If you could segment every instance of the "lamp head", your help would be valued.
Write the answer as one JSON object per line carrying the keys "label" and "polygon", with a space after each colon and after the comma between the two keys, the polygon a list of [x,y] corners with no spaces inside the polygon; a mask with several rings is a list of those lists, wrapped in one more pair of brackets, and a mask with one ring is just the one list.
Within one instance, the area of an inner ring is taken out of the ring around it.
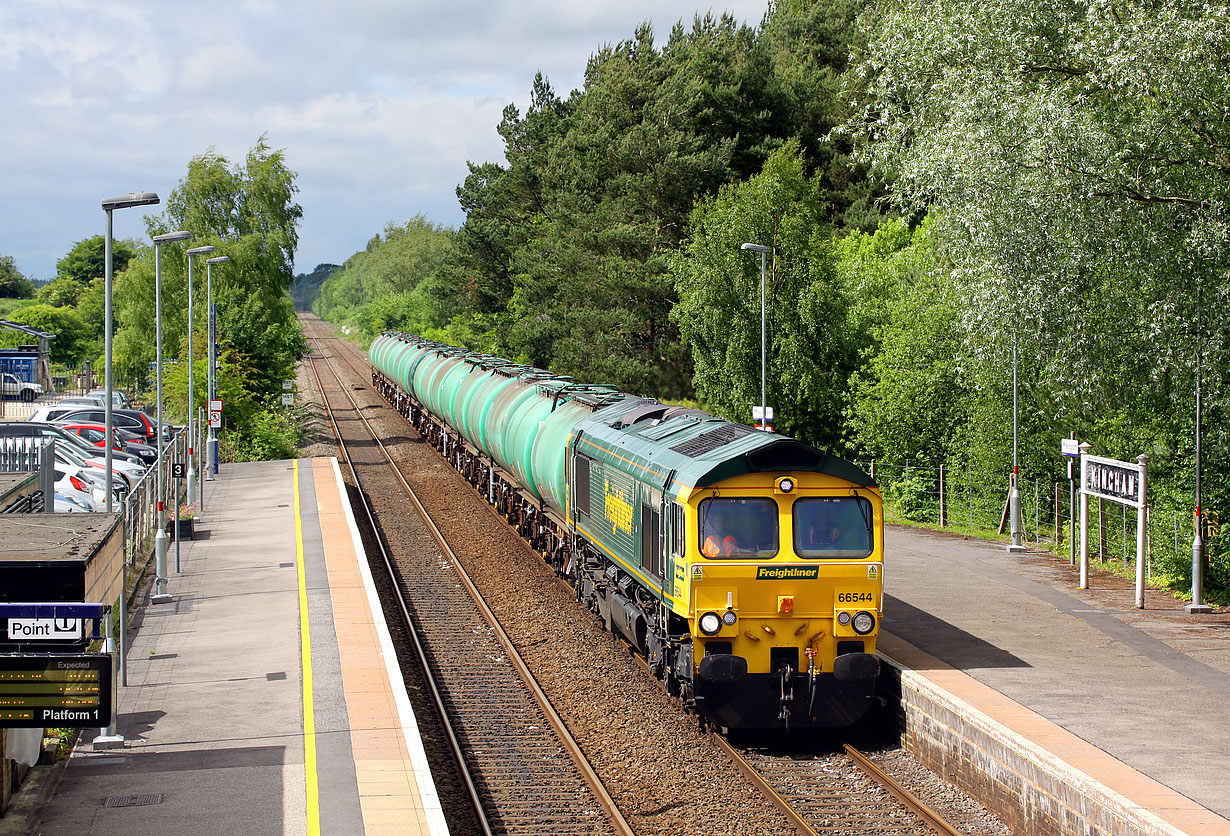
{"label": "lamp head", "polygon": [[189,256],[215,252],[217,248],[213,245],[204,245],[191,248],[186,251]]}
{"label": "lamp head", "polygon": [[180,230],[153,236],[152,239],[156,245],[187,240],[193,238],[193,233],[188,231]]}
{"label": "lamp head", "polygon": [[160,199],[156,193],[150,192],[135,192],[101,200],[102,210],[108,211],[136,206],[159,204]]}
{"label": "lamp head", "polygon": [[748,250],[763,253],[769,253],[769,248],[765,246],[752,243],[743,243],[740,248],[742,250]]}
{"label": "lamp head", "polygon": [[212,265],[227,262],[231,260],[228,256],[222,255],[205,260],[207,265]]}

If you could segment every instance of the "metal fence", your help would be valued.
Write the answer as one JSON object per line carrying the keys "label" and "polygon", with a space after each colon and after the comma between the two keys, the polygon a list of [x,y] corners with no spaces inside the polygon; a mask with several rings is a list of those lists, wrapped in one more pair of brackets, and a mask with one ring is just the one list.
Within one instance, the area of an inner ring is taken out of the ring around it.
{"label": "metal fence", "polygon": [[[94,389],[101,389],[104,385],[104,369],[89,362],[75,364],[50,363],[51,394],[63,396],[72,396],[83,395]],[[142,389],[146,384],[145,376],[125,374],[113,368],[113,388],[126,390],[131,394]]]}
{"label": "metal fence", "polygon": [[[1009,531],[1008,509],[1009,475],[979,471],[966,465],[902,465],[871,460],[857,463],[875,477],[884,495],[887,519],[908,520],[980,536],[1000,534]],[[1068,480],[1054,483],[1023,477],[1018,481],[1023,539],[1066,557],[1072,554],[1074,528],[1079,535],[1079,491],[1073,508]],[[1152,497],[1147,507],[1146,572],[1151,579],[1190,583],[1193,530],[1192,510],[1169,496]],[[1088,545],[1091,560],[1135,563],[1136,511],[1114,502],[1090,499]],[[1230,556],[1216,537],[1209,541],[1206,587],[1230,589]]]}

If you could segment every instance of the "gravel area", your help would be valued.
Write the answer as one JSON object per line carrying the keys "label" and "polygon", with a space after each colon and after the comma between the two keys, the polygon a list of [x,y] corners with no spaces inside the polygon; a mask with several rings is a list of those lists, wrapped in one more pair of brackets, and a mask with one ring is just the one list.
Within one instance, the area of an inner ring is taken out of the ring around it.
{"label": "gravel area", "polygon": [[[579,605],[534,552],[496,518],[482,499],[371,389],[366,359],[357,350],[344,363],[334,360],[340,372],[349,364],[356,388],[352,393],[377,429],[500,620],[637,834],[721,833],[792,833],[783,815],[743,780],[725,754],[698,731],[698,723],[601,626],[595,617]],[[973,802],[923,768],[908,753],[892,748],[870,753],[879,764],[972,836],[1002,836],[1009,832]],[[375,496],[381,528],[389,538],[397,537],[409,504],[399,497]],[[315,416],[308,422],[313,436],[302,455],[337,455],[328,421]],[[319,396],[310,373],[299,369],[300,408],[319,416]],[[345,344],[331,340],[330,347],[341,353]]]}

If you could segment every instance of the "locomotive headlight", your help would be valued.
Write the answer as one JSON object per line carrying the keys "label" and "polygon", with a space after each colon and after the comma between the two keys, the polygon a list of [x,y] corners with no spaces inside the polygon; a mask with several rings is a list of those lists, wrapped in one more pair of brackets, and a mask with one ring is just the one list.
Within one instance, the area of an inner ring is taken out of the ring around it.
{"label": "locomotive headlight", "polygon": [[732,610],[727,610],[722,616],[722,622],[727,626],[733,626],[736,622],[737,618],[736,613]]}
{"label": "locomotive headlight", "polygon": [[849,625],[851,618],[850,612],[842,611],[838,613],[837,618],[838,623],[843,626]]}
{"label": "locomotive headlight", "polygon": [[722,624],[722,618],[715,612],[706,612],[699,619],[698,624],[700,631],[707,635],[715,635],[720,631]]}
{"label": "locomotive headlight", "polygon": [[866,635],[872,632],[875,628],[876,622],[874,616],[865,611],[860,611],[853,617],[852,624],[854,631],[861,635]]}
{"label": "locomotive headlight", "polygon": [[795,482],[793,478],[789,477],[782,477],[777,480],[776,485],[777,489],[782,493],[791,493],[795,487]]}

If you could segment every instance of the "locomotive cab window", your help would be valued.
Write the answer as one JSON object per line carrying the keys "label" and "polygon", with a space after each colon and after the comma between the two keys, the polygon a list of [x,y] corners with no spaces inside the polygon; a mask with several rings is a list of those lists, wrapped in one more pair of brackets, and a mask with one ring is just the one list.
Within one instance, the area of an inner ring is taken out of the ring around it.
{"label": "locomotive cab window", "polygon": [[795,553],[801,557],[862,558],[870,554],[873,547],[872,531],[873,513],[871,504],[863,497],[828,497],[824,498],[799,498],[792,507]]}
{"label": "locomotive cab window", "polygon": [[731,558],[752,557],[762,559],[771,558],[778,553],[778,505],[770,498],[711,498],[701,502],[699,508],[700,553],[709,558]]}

